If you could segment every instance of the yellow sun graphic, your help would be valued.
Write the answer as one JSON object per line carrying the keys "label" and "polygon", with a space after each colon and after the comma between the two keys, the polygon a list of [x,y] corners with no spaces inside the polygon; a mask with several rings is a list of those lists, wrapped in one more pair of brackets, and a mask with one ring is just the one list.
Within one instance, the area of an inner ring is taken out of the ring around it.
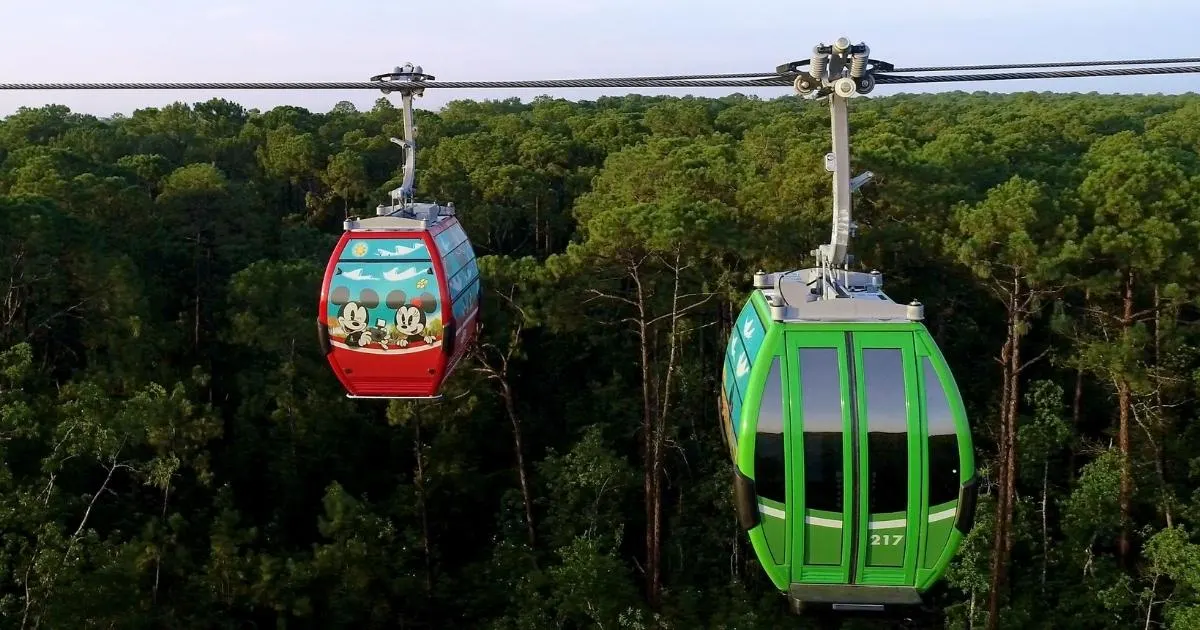
{"label": "yellow sun graphic", "polygon": [[357,257],[362,257],[367,253],[368,247],[366,243],[360,242],[353,247],[353,254]]}
{"label": "yellow sun graphic", "polygon": [[424,289],[427,285],[428,284],[428,280],[424,278],[422,278],[418,280],[417,279],[416,286],[418,289]]}

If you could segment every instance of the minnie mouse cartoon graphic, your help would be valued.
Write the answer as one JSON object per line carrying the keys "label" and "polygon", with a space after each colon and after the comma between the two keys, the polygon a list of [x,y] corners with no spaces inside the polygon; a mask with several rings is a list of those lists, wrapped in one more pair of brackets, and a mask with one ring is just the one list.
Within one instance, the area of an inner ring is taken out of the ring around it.
{"label": "minnie mouse cartoon graphic", "polygon": [[429,292],[424,292],[418,297],[413,297],[409,302],[405,293],[399,290],[394,290],[388,294],[386,302],[388,307],[396,309],[395,322],[397,333],[401,336],[398,342],[398,346],[405,347],[411,342],[421,339],[427,344],[433,344],[437,339],[427,328],[428,315],[437,311],[437,298]]}

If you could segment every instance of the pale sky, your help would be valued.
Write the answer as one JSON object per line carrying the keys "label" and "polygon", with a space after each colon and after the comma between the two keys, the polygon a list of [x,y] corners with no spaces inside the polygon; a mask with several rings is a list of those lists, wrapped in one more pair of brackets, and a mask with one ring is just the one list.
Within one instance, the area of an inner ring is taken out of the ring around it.
{"label": "pale sky", "polygon": [[[0,82],[281,81],[363,81],[411,60],[441,80],[505,80],[770,71],[783,62],[808,58],[813,45],[843,36],[870,46],[872,57],[907,66],[1199,56],[1200,3],[1193,0],[909,0],[852,0],[848,2],[667,0],[473,0],[328,1],[142,0],[0,0]],[[381,94],[373,91],[0,91],[0,117],[21,107],[60,103],[75,111],[102,115],[183,101],[191,103],[219,96],[260,110],[286,103],[324,112],[343,99],[367,110]],[[1188,75],[964,83],[876,88],[873,96],[908,91],[977,90],[999,91],[1200,92],[1200,74]],[[547,93],[572,100],[632,92],[685,95],[687,89],[427,90],[417,106],[435,109],[456,98],[530,98]],[[712,97],[738,91],[769,97],[793,94],[789,87],[751,91],[735,88],[705,88],[693,92]]]}

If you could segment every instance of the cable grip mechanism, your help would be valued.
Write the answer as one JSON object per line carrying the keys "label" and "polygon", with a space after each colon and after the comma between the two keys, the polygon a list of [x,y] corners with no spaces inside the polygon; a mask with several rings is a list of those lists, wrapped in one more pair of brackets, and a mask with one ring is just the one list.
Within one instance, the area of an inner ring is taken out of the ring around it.
{"label": "cable grip mechanism", "polygon": [[[870,59],[870,48],[864,43],[852,44],[848,38],[840,37],[832,44],[821,43],[814,47],[810,59],[780,66],[776,71],[796,73],[792,86],[799,95],[811,98],[820,98],[833,94],[846,98],[870,93],[876,85],[875,70],[891,70],[891,64]],[[799,70],[802,65],[809,65],[805,71]]]}
{"label": "cable grip mechanism", "polygon": [[407,63],[403,66],[396,66],[392,72],[376,75],[370,78],[370,82],[380,83],[380,90],[386,94],[395,91],[423,95],[424,86],[416,87],[404,87],[404,83],[424,82],[435,80],[434,75],[424,74],[421,66],[415,66],[411,63]]}

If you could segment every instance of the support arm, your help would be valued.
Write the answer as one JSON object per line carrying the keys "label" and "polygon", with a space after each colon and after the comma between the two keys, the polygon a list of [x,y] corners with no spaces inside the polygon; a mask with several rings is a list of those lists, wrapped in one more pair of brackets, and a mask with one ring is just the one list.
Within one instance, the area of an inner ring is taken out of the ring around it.
{"label": "support arm", "polygon": [[403,87],[403,83],[420,82],[434,80],[433,76],[424,74],[421,67],[407,62],[403,67],[396,67],[393,72],[375,76],[371,80],[380,83],[382,91],[386,94],[399,90],[402,101],[403,129],[404,139],[391,137],[390,141],[402,147],[405,153],[404,172],[401,186],[390,192],[392,206],[380,206],[378,213],[384,214],[394,211],[396,207],[403,207],[411,205],[414,196],[415,162],[416,145],[415,140],[415,129],[413,109],[413,97],[423,95],[423,88]]}
{"label": "support arm", "polygon": [[415,171],[415,155],[416,151],[414,123],[413,118],[413,94],[407,91],[402,93],[403,121],[404,140],[400,141],[391,137],[391,141],[403,147],[405,152],[404,174],[402,184],[394,193],[398,194],[403,202],[411,202],[413,198]]}
{"label": "support arm", "polygon": [[832,172],[832,197],[833,213],[832,230],[830,242],[820,246],[821,258],[832,266],[839,266],[845,261],[849,242],[851,223],[851,190],[849,168],[848,114],[846,100],[835,93],[829,96],[831,120],[832,152],[826,155],[826,169]]}
{"label": "support arm", "polygon": [[868,171],[851,179],[847,99],[871,91],[874,86],[873,77],[867,68],[869,49],[863,44],[852,46],[844,36],[831,45],[820,45],[814,48],[809,73],[797,76],[795,87],[798,93],[816,98],[829,98],[832,150],[825,158],[826,170],[832,173],[832,231],[829,243],[821,245],[816,252],[819,266],[829,268],[841,267],[847,262],[849,241],[853,230],[851,193],[867,182],[873,175]]}

